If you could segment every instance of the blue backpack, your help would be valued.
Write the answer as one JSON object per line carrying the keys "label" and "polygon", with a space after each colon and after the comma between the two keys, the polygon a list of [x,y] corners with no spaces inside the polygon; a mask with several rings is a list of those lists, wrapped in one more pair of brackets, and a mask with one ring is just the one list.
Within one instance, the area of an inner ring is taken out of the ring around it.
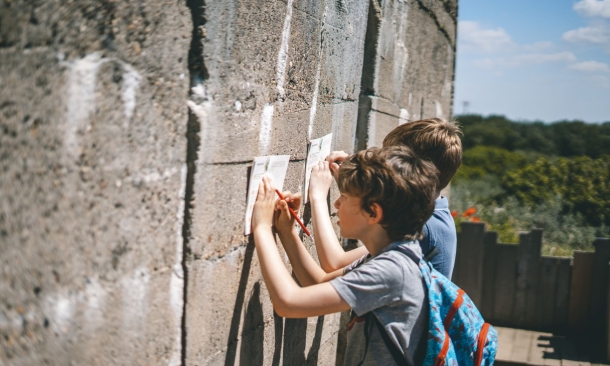
{"label": "blue backpack", "polygon": [[[429,311],[429,325],[428,338],[425,349],[421,343],[415,359],[418,365],[431,366],[491,366],[494,361],[497,349],[497,332],[489,323],[485,323],[480,313],[472,301],[465,292],[436,270],[427,261],[436,254],[430,252],[424,259],[420,259],[417,255],[407,248],[399,246],[394,248],[407,256],[418,264],[428,289]],[[395,361],[399,365],[406,365],[407,361],[402,353],[389,337],[384,328],[375,316],[369,316],[377,325],[384,341]]]}

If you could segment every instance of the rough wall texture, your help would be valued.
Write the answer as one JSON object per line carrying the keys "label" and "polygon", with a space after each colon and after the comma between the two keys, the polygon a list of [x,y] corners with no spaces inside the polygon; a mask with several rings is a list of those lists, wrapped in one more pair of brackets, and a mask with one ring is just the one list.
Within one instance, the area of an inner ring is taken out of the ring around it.
{"label": "rough wall texture", "polygon": [[393,1],[372,0],[368,18],[367,43],[362,78],[362,93],[360,97],[360,106],[358,140],[358,147],[380,146],[386,134],[398,125],[409,121],[433,117],[450,118],[452,106],[457,18],[457,0],[415,0]]}
{"label": "rough wall texture", "polygon": [[[339,314],[300,320],[275,317],[252,243],[242,233],[249,165],[255,155],[291,154],[285,188],[302,191],[307,140],[333,132],[333,148],[348,151],[379,144],[386,132],[405,120],[448,114],[451,106],[457,0],[370,1],[330,0],[169,1],[0,0],[0,313],[0,365],[66,364],[185,365],[335,364],[337,346],[342,350]],[[314,255],[311,241],[305,243]]]}

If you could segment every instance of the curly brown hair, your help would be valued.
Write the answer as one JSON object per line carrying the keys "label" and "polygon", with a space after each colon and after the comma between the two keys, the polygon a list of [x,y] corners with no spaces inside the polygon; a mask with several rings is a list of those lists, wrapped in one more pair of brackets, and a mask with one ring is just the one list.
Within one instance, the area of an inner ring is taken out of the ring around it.
{"label": "curly brown hair", "polygon": [[462,133],[458,124],[454,121],[447,121],[437,118],[421,120],[405,123],[395,128],[383,139],[383,147],[403,145],[409,147],[422,158],[429,160],[434,163],[439,172],[439,180],[438,189],[439,191],[448,185],[460,166],[462,159],[462,145],[460,137]]}
{"label": "curly brown hair", "polygon": [[434,211],[436,187],[438,183],[437,170],[431,162],[421,159],[409,148],[405,146],[394,146],[386,148],[372,148],[361,151],[345,159],[339,170],[337,180],[340,192],[361,198],[361,208],[370,214],[375,215],[371,207],[375,203],[379,204],[383,211],[383,217],[380,223],[392,241],[407,239],[412,240],[421,238],[423,227]]}

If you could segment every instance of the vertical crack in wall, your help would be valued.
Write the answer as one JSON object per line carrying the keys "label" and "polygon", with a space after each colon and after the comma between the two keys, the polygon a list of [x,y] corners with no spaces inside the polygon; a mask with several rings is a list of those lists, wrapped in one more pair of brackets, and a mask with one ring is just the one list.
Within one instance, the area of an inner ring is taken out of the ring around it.
{"label": "vertical crack in wall", "polygon": [[[186,185],[184,201],[184,218],[182,230],[183,241],[182,266],[184,275],[183,308],[181,327],[181,364],[186,366],[187,346],[187,317],[188,281],[189,277],[188,266],[191,259],[191,252],[189,242],[191,235],[191,213],[193,206],[196,165],[200,143],[201,122],[193,110],[189,109],[186,136],[187,140],[186,159],[187,168]],[[190,76],[189,107],[193,103],[200,103],[205,96],[205,92],[202,84],[209,76],[203,57],[203,39],[205,35],[205,0],[187,0],[186,5],[191,10],[192,24],[192,37],[188,57],[188,65]]]}
{"label": "vertical crack in wall", "polygon": [[375,82],[378,53],[378,46],[382,16],[381,6],[377,0],[370,0],[368,12],[367,25],[363,55],[363,62],[361,78],[361,83],[357,121],[356,129],[355,148],[356,151],[366,149],[369,138],[369,128],[374,128],[374,126],[369,126],[370,113],[371,109],[371,96],[374,96],[376,92],[375,87]]}
{"label": "vertical crack in wall", "polygon": [[451,96],[450,101],[450,112],[449,114],[452,119],[453,115],[454,100],[455,82],[456,67],[457,49],[457,40],[458,32],[457,19],[459,12],[459,0],[455,7],[455,17],[454,21],[455,25],[455,31],[454,36],[456,40],[456,45],[454,49],[453,59],[452,66],[453,67],[452,74]]}
{"label": "vertical crack in wall", "polygon": [[[452,39],[448,32],[443,26],[437,16],[436,13],[429,8],[420,0],[416,0],[416,2],[422,10],[426,12],[431,18],[435,23],[438,29],[444,36],[451,47],[454,53],[456,52],[456,45]],[[457,17],[453,24],[457,27]],[[449,14],[450,18],[452,16]]]}

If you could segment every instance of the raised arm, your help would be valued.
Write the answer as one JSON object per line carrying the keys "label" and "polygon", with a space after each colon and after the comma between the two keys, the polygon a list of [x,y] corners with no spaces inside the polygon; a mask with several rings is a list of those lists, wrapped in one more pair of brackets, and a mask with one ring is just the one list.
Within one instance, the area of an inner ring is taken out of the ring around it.
{"label": "raised arm", "polygon": [[331,273],[325,272],[315,261],[306,249],[299,236],[298,231],[295,227],[295,220],[291,215],[288,208],[289,207],[296,211],[300,208],[302,198],[300,193],[292,193],[288,191],[282,194],[286,199],[276,201],[274,223],[280,239],[292,265],[294,271],[302,286],[309,286],[328,281],[343,274],[343,270],[339,269]]}
{"label": "raised arm", "polygon": [[327,203],[327,198],[330,186],[332,183],[332,177],[328,161],[324,161],[313,167],[311,175],[309,194],[310,199],[315,243],[320,265],[325,272],[332,272],[345,267],[364,255],[368,253],[365,247],[360,247],[347,252],[343,249],[339,241],[333,228]]}
{"label": "raised arm", "polygon": [[254,209],[252,221],[253,234],[262,273],[276,313],[280,316],[298,318],[323,315],[348,310],[349,306],[340,296],[330,283],[323,283],[303,288],[299,287],[292,278],[284,265],[277,249],[271,228],[275,203],[275,192],[269,180],[265,176],[259,188],[258,196]]}

